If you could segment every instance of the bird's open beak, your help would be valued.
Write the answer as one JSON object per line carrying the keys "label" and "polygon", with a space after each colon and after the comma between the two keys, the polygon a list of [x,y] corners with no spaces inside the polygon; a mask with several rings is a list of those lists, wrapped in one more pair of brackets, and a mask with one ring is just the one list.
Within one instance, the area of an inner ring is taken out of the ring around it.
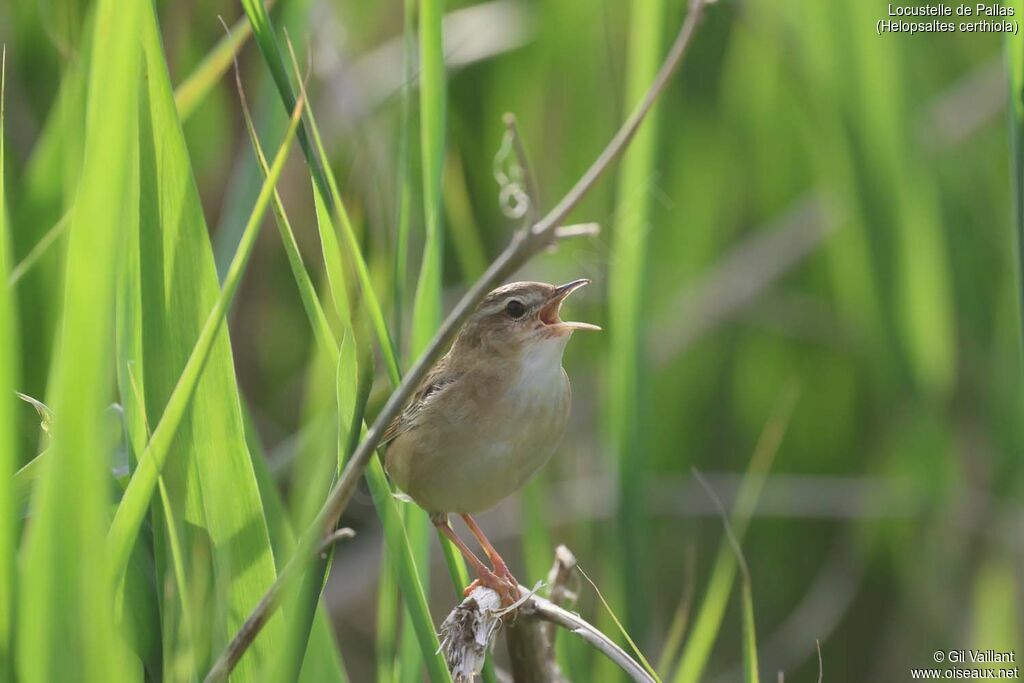
{"label": "bird's open beak", "polygon": [[592,324],[580,322],[562,321],[559,316],[561,303],[574,291],[590,283],[589,279],[581,278],[557,287],[548,301],[540,310],[540,319],[548,327],[567,331],[578,330],[591,330],[598,331],[602,328]]}

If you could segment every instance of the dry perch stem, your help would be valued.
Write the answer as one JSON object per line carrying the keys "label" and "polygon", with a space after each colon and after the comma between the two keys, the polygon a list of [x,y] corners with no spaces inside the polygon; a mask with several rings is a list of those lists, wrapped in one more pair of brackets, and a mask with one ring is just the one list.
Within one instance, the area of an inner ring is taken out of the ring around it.
{"label": "dry perch stem", "polygon": [[455,683],[470,683],[483,667],[487,652],[493,648],[494,637],[501,624],[501,608],[500,599],[496,592],[481,586],[476,588],[458,605],[449,614],[440,626],[439,637],[442,651]]}
{"label": "dry perch stem", "polygon": [[[639,664],[603,633],[576,614],[520,586],[523,597],[512,607],[502,608],[497,594],[489,588],[478,587],[448,614],[440,628],[441,649],[455,683],[471,683],[482,670],[487,652],[493,649],[494,641],[499,631],[505,629],[513,678],[518,683],[564,683],[566,679],[556,663],[553,627],[561,627],[580,637],[607,656],[636,682],[653,683],[653,679]],[[552,598],[572,604],[575,600],[575,593],[567,587],[573,582],[576,559],[567,547],[559,545],[550,575]]]}
{"label": "dry perch stem", "polygon": [[[441,625],[439,635],[442,651],[455,683],[471,682],[482,669],[488,651],[492,650],[498,632],[504,625],[514,681],[567,681],[557,664],[554,652],[555,628],[553,624],[533,619],[517,619],[515,614],[501,607],[500,600],[495,592],[484,587],[476,587],[465,600],[454,608]],[[549,597],[555,605],[570,607],[575,604],[578,579],[575,573],[576,559],[566,546],[560,545],[556,548],[554,561],[547,578]]]}

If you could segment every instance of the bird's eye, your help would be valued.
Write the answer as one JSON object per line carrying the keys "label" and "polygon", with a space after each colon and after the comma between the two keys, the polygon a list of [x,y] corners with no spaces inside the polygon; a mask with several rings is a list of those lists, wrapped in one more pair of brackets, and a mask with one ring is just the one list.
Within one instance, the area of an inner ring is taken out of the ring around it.
{"label": "bird's eye", "polygon": [[519,319],[526,313],[526,307],[522,302],[516,299],[512,299],[507,304],[505,309],[508,315],[514,319]]}

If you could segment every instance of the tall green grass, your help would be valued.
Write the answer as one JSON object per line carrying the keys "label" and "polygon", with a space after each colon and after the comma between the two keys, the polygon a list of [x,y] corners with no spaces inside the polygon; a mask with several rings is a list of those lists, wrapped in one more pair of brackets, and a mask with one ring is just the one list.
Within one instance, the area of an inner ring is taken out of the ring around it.
{"label": "tall green grass", "polygon": [[[14,599],[16,591],[15,550],[17,546],[17,534],[14,475],[17,465],[15,428],[14,393],[18,385],[17,358],[19,354],[16,312],[11,291],[6,287],[0,287],[0,336],[7,340],[0,348],[0,663],[0,676],[13,679],[13,619],[15,614]],[[6,78],[6,47],[0,47],[0,281],[6,281],[10,266],[8,211],[5,188],[4,109]]]}
{"label": "tall green grass", "polygon": [[744,679],[745,683],[758,683],[759,675],[755,617],[754,616],[751,575],[739,540],[735,535],[730,523],[728,513],[709,485],[694,468],[694,476],[713,500],[723,522],[725,538],[735,555],[740,574],[740,598],[742,618],[742,642]]}
{"label": "tall green grass", "polygon": [[[424,246],[413,301],[408,356],[413,361],[425,349],[441,321],[441,289],[443,262],[443,237],[440,206],[445,137],[445,71],[442,34],[443,0],[420,0],[418,13],[420,154],[422,170],[422,194],[424,209]],[[407,505],[402,510],[410,546],[420,574],[420,581],[427,587],[430,583],[430,549],[432,526],[425,512],[415,506]],[[399,642],[400,681],[414,683],[422,678],[413,629],[405,628]],[[447,548],[447,542],[442,538],[442,546]]]}
{"label": "tall green grass", "polygon": [[[141,4],[56,2],[5,5],[6,97],[0,98],[0,300],[0,668],[0,678],[199,681],[263,591],[295,555],[297,537],[362,428],[362,403],[371,414],[437,324],[443,288],[473,277],[513,230],[496,200],[491,166],[506,110],[519,114],[543,194],[556,198],[593,156],[641,89],[685,3],[471,3],[416,2],[316,4],[301,0],[245,4],[246,16],[220,41],[216,2]],[[522,498],[523,583],[543,578],[555,542],[569,543],[644,653],[673,638],[659,673],[667,680],[709,680],[723,667],[754,680],[754,597],[761,625],[784,624],[813,584],[824,553],[851,536],[850,557],[872,570],[851,604],[835,615],[842,638],[822,632],[830,678],[840,682],[888,675],[899,657],[865,658],[890,646],[879,617],[920,648],[925,634],[969,638],[971,647],[1010,647],[1019,631],[1006,529],[1020,492],[1019,359],[1022,287],[1011,271],[1010,207],[1016,206],[1018,274],[1023,266],[1021,38],[1009,37],[1012,184],[1006,184],[1006,140],[983,87],[951,110],[963,140],[949,144],[930,114],[934,103],[996,56],[997,36],[959,34],[942,41],[879,40],[868,28],[881,4],[753,1],[708,12],[689,62],[635,142],[616,181],[598,186],[572,219],[602,221],[607,237],[571,243],[532,262],[522,277],[555,280],[608,271],[606,334],[574,338],[565,359],[576,393],[572,426],[557,457]],[[367,477],[376,506],[354,504],[346,517],[361,537],[339,543],[335,564],[360,554],[380,518],[387,541],[375,625],[361,612],[327,612],[318,600],[332,558],[320,556],[236,669],[234,681],[339,681],[376,674],[377,681],[446,679],[432,628],[454,599],[448,587],[427,600],[429,529],[417,511],[396,501],[376,459]],[[797,504],[787,517],[746,525],[753,489],[767,483],[753,463],[729,522],[749,564],[749,582],[733,543],[705,553],[689,515],[672,488],[694,463],[704,471],[738,471],[783,382],[795,373],[806,390],[784,445],[788,481],[899,489],[900,504],[872,498],[871,514],[854,506],[808,522]],[[823,251],[681,350],[665,347],[658,312],[686,321],[705,312],[678,305],[725,251],[811,193],[839,226]],[[357,73],[382,44],[406,45],[403,94],[351,119],[328,99],[348,95],[326,55],[335,49]],[[224,72],[239,52],[265,156],[249,157]],[[452,70],[468,54],[458,26],[475,12],[494,20],[473,34],[530,41],[524,47]],[[569,634],[560,635],[558,656],[573,680],[618,680],[619,674]],[[685,545],[696,545],[692,618],[666,634],[686,566]],[[294,124],[307,164],[279,166],[277,150],[300,98],[316,114]],[[294,460],[266,465],[257,431],[274,446],[296,432],[308,435]],[[375,149],[401,161],[397,193],[363,179],[384,177]],[[52,438],[13,390],[36,397],[55,409]],[[991,503],[972,525],[948,524],[980,490]],[[566,306],[573,318],[594,320],[602,286]],[[617,627],[586,591],[576,608],[614,634]],[[308,99],[298,73],[307,36],[317,58]],[[970,606],[970,623],[926,598],[938,593]],[[265,207],[273,208],[278,233],[253,239]],[[450,45],[440,43],[443,11],[460,12]],[[590,481],[609,483],[616,511],[591,494]],[[813,677],[813,639],[806,639],[807,661],[786,678]],[[206,221],[210,215],[223,284],[214,275]],[[245,161],[229,171],[224,157],[241,140]],[[396,226],[377,221],[391,201],[398,206]],[[287,53],[285,26],[297,40],[298,61]],[[251,248],[248,267],[227,267]]]}
{"label": "tall green grass", "polygon": [[[419,651],[417,659],[424,662],[432,680],[447,680],[449,676],[439,652],[439,643],[433,627],[424,592],[424,583],[420,577],[415,549],[410,545],[406,527],[379,458],[374,458],[367,469],[366,479],[376,508],[384,528],[385,538],[396,567],[396,574],[404,596],[408,615]],[[389,379],[393,385],[397,385],[398,374],[397,354],[384,324],[380,308],[369,302],[376,301],[365,263],[360,255],[359,248],[350,225],[342,212],[343,230],[348,239],[347,247],[354,253],[360,286],[365,302],[369,303],[366,310],[377,333],[377,339],[386,361]],[[341,197],[332,173],[328,167],[327,175],[336,206],[341,206]],[[323,145],[312,114],[310,114],[310,122],[318,148],[322,153]],[[357,320],[353,322],[353,330],[366,323]],[[321,210],[318,215],[322,218],[327,215]]]}
{"label": "tall green grass", "polygon": [[[276,188],[273,195],[274,213],[280,236],[316,344],[315,355],[325,363],[313,362],[310,368],[318,375],[325,374],[323,365],[337,364],[336,380],[327,405],[314,407],[311,421],[324,420],[321,412],[335,405],[338,431],[336,455],[326,451],[327,457],[314,452],[310,464],[296,463],[295,483],[309,491],[310,495],[296,501],[295,524],[304,529],[316,514],[316,501],[323,496],[332,477],[331,471],[339,471],[351,449],[350,434],[361,422],[364,403],[356,398],[366,394],[359,389],[358,360],[354,341],[350,335],[343,339],[340,347],[326,317],[298,246],[292,225]],[[345,674],[330,639],[329,626],[324,613],[319,607],[319,596],[330,553],[326,551],[317,570],[309,572],[286,600],[290,622],[285,650],[271,673],[271,679],[292,680],[303,674],[336,680],[345,680]],[[236,66],[236,78],[246,126],[260,170],[269,177],[271,170],[258,138]],[[311,382],[311,394],[323,393],[316,382]],[[279,569],[290,554],[294,543],[289,539],[289,555],[278,561]]]}
{"label": "tall green grass", "polygon": [[[618,207],[611,246],[608,279],[609,384],[605,407],[609,436],[617,472],[619,502],[618,537],[620,577],[631,585],[638,599],[625,601],[628,609],[625,619],[631,630],[642,634],[646,629],[646,597],[633,572],[633,558],[646,556],[644,524],[644,479],[647,467],[643,420],[645,409],[641,397],[643,322],[646,305],[646,270],[647,248],[651,226],[651,200],[656,181],[656,160],[659,120],[657,107],[649,116],[624,155],[616,189]],[[642,99],[661,62],[666,3],[640,0],[631,3],[624,108],[629,109]]]}
{"label": "tall green grass", "polygon": [[[396,351],[373,286],[361,247],[356,239],[331,167],[320,162],[325,156],[321,134],[311,111],[308,120],[313,143],[303,145],[314,180],[313,185],[321,242],[333,298],[340,318],[359,337],[366,326],[374,330],[392,385],[397,384],[399,370]],[[419,650],[414,659],[424,662],[433,680],[448,680],[448,673],[438,653],[439,646],[427,606],[417,568],[416,551],[410,546],[406,530],[380,462],[374,458],[369,467],[366,476],[374,502],[383,523],[387,543],[396,566],[396,576],[402,589],[414,640]],[[245,7],[263,56],[270,63],[283,103],[294,99],[282,58],[265,9],[259,4],[248,3]],[[306,575],[306,586],[315,585],[314,577],[323,570],[318,565]],[[340,222],[344,246],[338,242],[334,230],[334,216]],[[353,316],[357,301],[364,318]],[[411,662],[405,669],[413,669]]]}
{"label": "tall green grass", "polygon": [[[148,7],[141,26],[148,88],[144,93],[140,130],[141,219],[136,252],[127,254],[129,271],[121,297],[129,327],[122,329],[121,364],[137,363],[143,370],[139,377],[153,433],[114,517],[108,538],[111,575],[118,580],[148,508],[158,473],[162,471],[172,495],[174,513],[188,522],[184,543],[197,563],[188,570],[208,579],[209,596],[222,596],[217,600],[194,595],[192,623],[209,625],[208,651],[200,651],[197,661],[202,662],[224,644],[276,576],[265,517],[242,425],[240,405],[228,338],[221,332],[225,316],[242,277],[297,125],[297,114],[262,189],[222,288],[218,286],[212,255],[163,56],[155,14]],[[242,678],[255,678],[281,637],[282,620],[276,618],[268,626],[265,640],[239,665]],[[234,491],[230,500],[221,495],[224,490]]]}
{"label": "tall green grass", "polygon": [[34,491],[32,523],[25,536],[19,585],[17,671],[25,682],[61,680],[118,681],[140,677],[139,665],[116,626],[111,587],[102,552],[108,507],[112,491],[109,456],[116,434],[104,419],[112,363],[108,335],[114,319],[114,295],[119,252],[127,235],[139,223],[131,198],[138,198],[136,132],[140,53],[138,44],[141,6],[119,7],[116,2],[104,0],[96,8],[94,49],[90,65],[82,179],[72,216],[61,345],[52,392],[56,415],[53,442]]}
{"label": "tall green grass", "polygon": [[[396,166],[398,195],[396,199],[397,213],[395,233],[392,294],[394,305],[393,322],[397,344],[401,350],[405,343],[404,339],[410,240],[412,228],[413,194],[412,150],[413,106],[413,80],[415,76],[416,52],[416,0],[402,0],[402,81],[397,135],[398,143]],[[381,579],[378,583],[376,645],[377,683],[389,683],[402,673],[404,667],[398,657],[400,617],[402,613],[395,578],[396,570],[386,547],[380,557]]]}
{"label": "tall green grass", "polygon": [[[1017,292],[1018,308],[1022,334],[1022,353],[1024,353],[1024,37],[1016,35],[1006,39],[1006,57],[1009,75],[1009,120],[1013,185],[1013,215],[1016,225],[1015,237],[1017,253],[1016,269],[1017,273]],[[1024,12],[1024,3],[1018,1],[1011,3],[1017,16]]]}
{"label": "tall green grass", "polygon": [[[210,94],[231,63],[232,59],[251,33],[246,22],[240,20],[227,37],[217,44],[181,82],[174,90],[174,96],[179,118],[182,123],[186,122],[196,109]],[[39,238],[27,255],[16,264],[12,264],[7,281],[9,286],[14,287],[39,260],[43,258],[64,234],[71,214],[65,213]]]}
{"label": "tall green grass", "polygon": [[721,542],[712,567],[708,585],[694,618],[692,626],[672,680],[676,683],[695,683],[702,679],[713,646],[717,640],[730,593],[738,570],[742,568],[743,572],[741,579],[745,673],[747,680],[757,680],[756,648],[754,632],[750,577],[739,545],[743,538],[755,510],[769,472],[787,429],[797,397],[796,388],[790,387],[781,397],[778,405],[759,438],[734,504],[731,520],[726,520],[726,536]]}

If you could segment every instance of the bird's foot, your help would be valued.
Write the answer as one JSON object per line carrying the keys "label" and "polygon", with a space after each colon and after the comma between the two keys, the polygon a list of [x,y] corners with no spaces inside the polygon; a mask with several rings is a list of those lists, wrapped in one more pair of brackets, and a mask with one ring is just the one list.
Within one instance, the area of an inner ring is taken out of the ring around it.
{"label": "bird's foot", "polygon": [[497,593],[504,608],[513,604],[519,599],[520,595],[517,581],[506,570],[503,576],[490,571],[480,572],[478,576],[463,592],[464,597],[468,597],[474,589],[481,586],[491,589]]}
{"label": "bird's foot", "polygon": [[510,585],[513,589],[515,599],[520,598],[519,584],[518,580],[514,577],[507,566],[503,562],[499,562],[494,569],[494,573]]}

